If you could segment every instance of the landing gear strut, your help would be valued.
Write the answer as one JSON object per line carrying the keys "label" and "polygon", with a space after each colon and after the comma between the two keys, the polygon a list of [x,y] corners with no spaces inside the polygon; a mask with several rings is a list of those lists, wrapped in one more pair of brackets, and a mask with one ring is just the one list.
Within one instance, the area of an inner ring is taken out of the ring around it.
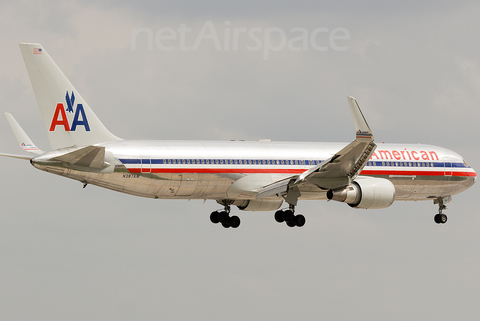
{"label": "landing gear strut", "polygon": [[239,217],[237,216],[230,216],[230,205],[228,204],[224,204],[224,210],[218,210],[211,213],[210,218],[211,222],[215,224],[220,223],[221,223],[224,228],[228,228],[230,227],[234,228],[238,228],[241,222]]}
{"label": "landing gear strut", "polygon": [[290,227],[296,227],[294,226],[300,227],[304,226],[306,221],[305,217],[301,214],[295,215],[295,206],[291,204],[290,204],[288,209],[284,210],[280,210],[276,211],[274,216],[275,220],[279,223],[283,223],[284,222]]}
{"label": "landing gear strut", "polygon": [[434,219],[435,223],[440,224],[445,224],[447,221],[447,215],[443,214],[443,210],[447,209],[447,207],[444,203],[444,199],[442,198],[438,198],[437,202],[439,206],[439,213],[434,216]]}

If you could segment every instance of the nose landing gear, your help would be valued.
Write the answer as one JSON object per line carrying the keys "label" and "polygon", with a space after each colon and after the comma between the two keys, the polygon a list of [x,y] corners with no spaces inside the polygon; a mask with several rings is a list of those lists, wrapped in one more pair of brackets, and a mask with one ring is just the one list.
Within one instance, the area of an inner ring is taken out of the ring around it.
{"label": "nose landing gear", "polygon": [[451,198],[445,198],[441,197],[434,201],[434,205],[438,203],[439,207],[439,213],[434,216],[434,222],[438,224],[445,224],[447,221],[447,215],[443,214],[443,210],[447,209],[447,205],[446,207],[445,203],[451,201]]}

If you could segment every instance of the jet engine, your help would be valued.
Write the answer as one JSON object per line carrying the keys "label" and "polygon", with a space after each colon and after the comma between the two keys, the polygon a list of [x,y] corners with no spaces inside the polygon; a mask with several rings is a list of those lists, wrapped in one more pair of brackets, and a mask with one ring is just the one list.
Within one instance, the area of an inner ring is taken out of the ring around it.
{"label": "jet engine", "polygon": [[388,207],[393,203],[395,195],[395,186],[388,180],[380,178],[366,177],[358,177],[348,186],[344,188],[333,190],[329,190],[327,193],[327,199],[346,203],[353,208],[370,209],[379,209]]}

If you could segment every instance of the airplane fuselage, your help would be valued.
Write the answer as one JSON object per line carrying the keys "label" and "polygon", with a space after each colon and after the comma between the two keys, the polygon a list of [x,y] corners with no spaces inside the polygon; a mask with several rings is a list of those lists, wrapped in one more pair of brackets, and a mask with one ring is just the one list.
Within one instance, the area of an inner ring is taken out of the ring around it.
{"label": "airplane fuselage", "polygon": [[[311,143],[307,142],[243,141],[133,141],[123,140],[98,145],[105,147],[106,157],[109,161],[109,166],[95,172],[89,167],[87,171],[82,167],[54,161],[43,162],[42,159],[51,159],[56,151],[50,152],[34,159],[31,163],[39,169],[109,189],[138,196],[163,199],[252,199],[252,195],[230,195],[229,190],[233,183],[245,176],[252,175],[261,182],[272,182],[300,174],[327,159],[346,146],[348,143]],[[392,182],[395,187],[395,200],[422,200],[454,195],[470,187],[475,181],[476,175],[473,169],[465,163],[460,155],[450,150],[430,145],[410,144],[380,144],[359,175],[384,178]],[[326,191],[310,183],[301,185],[299,199],[326,199]]]}

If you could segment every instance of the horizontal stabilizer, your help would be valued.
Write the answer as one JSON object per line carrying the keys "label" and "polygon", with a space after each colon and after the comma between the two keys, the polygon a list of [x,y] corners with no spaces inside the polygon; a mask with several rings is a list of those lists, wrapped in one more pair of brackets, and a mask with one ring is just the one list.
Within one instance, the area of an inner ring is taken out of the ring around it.
{"label": "horizontal stabilizer", "polygon": [[0,153],[0,156],[5,157],[15,158],[19,159],[30,160],[34,157],[33,156],[29,156],[21,155],[12,154]]}
{"label": "horizontal stabilizer", "polygon": [[74,165],[86,167],[99,168],[103,168],[109,165],[105,163],[105,147],[95,146],[87,146],[71,152],[66,153],[62,155],[52,158],[52,160],[60,161]]}
{"label": "horizontal stabilizer", "polygon": [[38,154],[42,154],[43,152],[35,146],[31,140],[15,119],[10,113],[5,113],[5,116],[10,126],[15,135],[18,142],[23,149],[25,151],[31,153]]}

